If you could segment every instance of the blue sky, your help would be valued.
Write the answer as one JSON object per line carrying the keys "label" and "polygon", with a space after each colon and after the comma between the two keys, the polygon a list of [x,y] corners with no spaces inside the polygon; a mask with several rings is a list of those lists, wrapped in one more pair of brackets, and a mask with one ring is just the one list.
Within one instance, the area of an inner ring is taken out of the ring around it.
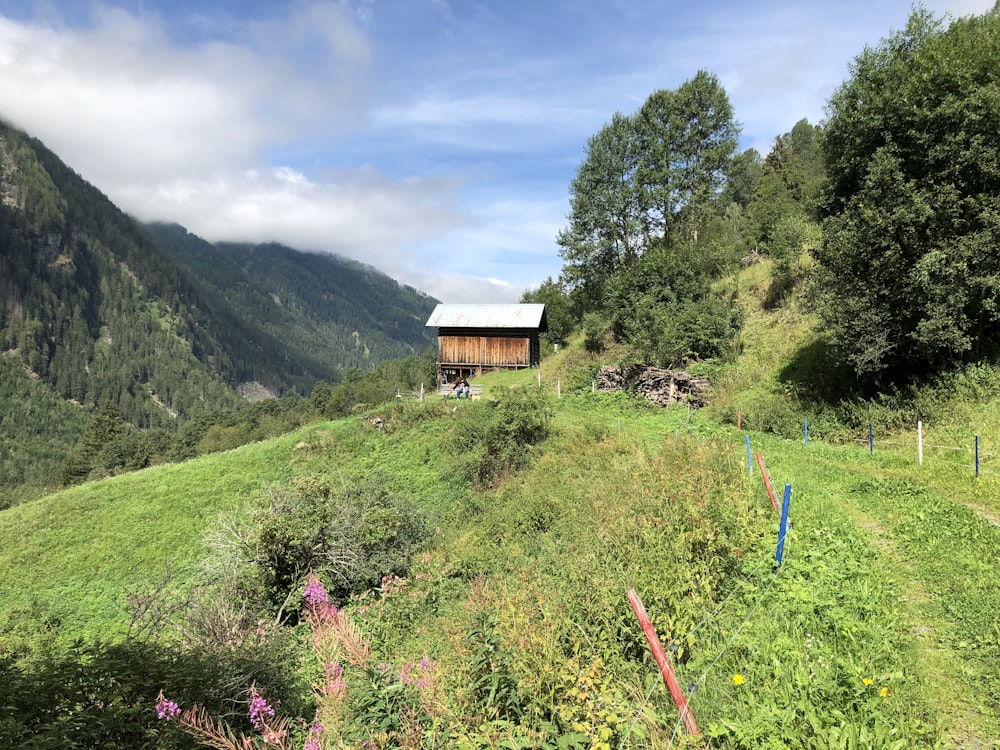
{"label": "blue sky", "polygon": [[[446,302],[508,302],[562,268],[554,236],[567,223],[568,189],[590,137],[617,112],[633,113],[655,89],[674,89],[703,67],[720,77],[742,125],[741,145],[766,153],[774,139],[804,117],[819,123],[830,94],[848,75],[849,62],[864,48],[906,24],[910,0],[819,0],[809,3],[762,0],[685,2],[556,0],[460,2],[456,0],[340,0],[332,2],[173,0],[6,0],[0,8],[0,117],[41,139],[79,173],[137,218],[176,221],[209,240],[278,241],[306,251],[334,252],[363,261]],[[924,5],[937,15],[983,13],[994,0],[929,0]]]}

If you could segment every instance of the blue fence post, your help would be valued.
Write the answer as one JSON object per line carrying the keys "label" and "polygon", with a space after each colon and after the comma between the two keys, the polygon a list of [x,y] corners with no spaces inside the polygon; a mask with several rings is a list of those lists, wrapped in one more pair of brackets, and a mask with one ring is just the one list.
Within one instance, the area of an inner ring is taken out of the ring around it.
{"label": "blue fence post", "polygon": [[979,475],[979,462],[980,464],[979,455],[979,437],[977,434],[975,437],[975,475],[978,479]]}
{"label": "blue fence post", "polygon": [[873,429],[872,422],[869,422],[869,443],[870,455],[874,454],[873,453]]}
{"label": "blue fence post", "polygon": [[751,445],[750,437],[747,433],[746,438],[746,446],[748,469],[748,473],[752,475],[752,468]]}
{"label": "blue fence post", "polygon": [[782,563],[785,538],[786,534],[791,492],[791,484],[786,484],[785,487],[779,531],[779,537],[776,552],[776,558],[777,566],[780,567]]}
{"label": "blue fence post", "polygon": [[804,418],[804,444],[808,446],[808,418]]}

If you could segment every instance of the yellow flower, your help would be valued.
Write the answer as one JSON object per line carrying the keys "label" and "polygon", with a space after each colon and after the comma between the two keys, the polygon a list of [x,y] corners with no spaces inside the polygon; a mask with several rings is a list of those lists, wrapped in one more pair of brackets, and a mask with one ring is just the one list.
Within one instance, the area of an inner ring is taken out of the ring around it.
{"label": "yellow flower", "polygon": [[744,684],[745,680],[742,674],[737,673],[733,677],[733,683],[738,686]]}
{"label": "yellow flower", "polygon": [[879,692],[880,696],[884,699],[888,694],[888,688],[886,687],[882,687]]}
{"label": "yellow flower", "polygon": [[870,686],[873,684],[873,680],[870,678],[863,678],[863,684],[866,686]]}

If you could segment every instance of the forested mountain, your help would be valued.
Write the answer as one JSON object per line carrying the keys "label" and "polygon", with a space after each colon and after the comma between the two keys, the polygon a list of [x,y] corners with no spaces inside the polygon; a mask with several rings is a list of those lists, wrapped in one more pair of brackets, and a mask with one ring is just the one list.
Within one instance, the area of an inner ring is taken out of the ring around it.
{"label": "forested mountain", "polygon": [[[306,254],[282,246],[211,245],[175,225],[144,226],[129,217],[37,140],[0,122],[0,358],[0,476],[0,488],[28,479],[30,461],[15,461],[29,447],[52,443],[44,453],[66,454],[99,406],[110,403],[125,422],[137,428],[171,428],[199,411],[239,407],[239,387],[253,381],[276,395],[309,394],[317,382],[336,383],[348,368],[369,369],[387,360],[424,351],[433,342],[423,325],[437,301],[370,268],[338,258]],[[82,411],[81,419],[67,419],[67,408]],[[51,476],[52,467],[35,469]]]}
{"label": "forested mountain", "polygon": [[418,353],[435,342],[424,324],[437,301],[362,264],[334,256],[303,253],[278,244],[255,245],[224,243],[213,245],[174,224],[149,224],[144,229],[194,277],[200,296],[211,308],[209,317],[240,332],[230,347],[242,379],[269,383],[285,381],[300,392],[308,392],[315,380],[337,381],[341,370],[352,367],[365,369],[387,360]]}
{"label": "forested mountain", "polygon": [[139,225],[118,210],[107,198],[73,172],[39,142],[4,126],[0,131],[0,350],[61,397],[91,408],[108,400],[132,423],[143,426],[170,424],[176,414],[189,414],[198,404],[229,405],[237,404],[233,363],[224,342],[212,336],[213,329],[187,273],[149,238]]}

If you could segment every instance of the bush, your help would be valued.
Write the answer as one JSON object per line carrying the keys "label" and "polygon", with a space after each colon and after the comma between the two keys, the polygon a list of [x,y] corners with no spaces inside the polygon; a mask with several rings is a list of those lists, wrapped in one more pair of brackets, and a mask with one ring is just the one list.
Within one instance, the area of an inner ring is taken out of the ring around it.
{"label": "bush", "polygon": [[460,444],[468,447],[467,469],[474,484],[481,488],[494,486],[505,476],[525,466],[531,454],[531,448],[548,437],[551,409],[546,398],[538,389],[530,388],[511,389],[498,388],[495,401],[477,404],[476,408],[464,410],[460,431]]}
{"label": "bush", "polygon": [[[305,710],[293,697],[305,688],[296,689],[279,675],[292,673],[281,665],[292,656],[287,650],[233,648],[215,653],[169,646],[131,643],[115,644],[77,642],[65,650],[39,652],[17,661],[8,657],[0,658],[0,747],[39,750],[50,748],[130,748],[141,750],[200,747],[192,739],[170,733],[157,718],[154,706],[161,689],[185,704],[197,702],[214,714],[229,717],[249,729],[244,712],[234,710],[254,679],[283,695],[290,710]],[[258,662],[257,669],[248,669],[247,659]],[[259,667],[262,661],[268,661],[266,670]]]}
{"label": "bush", "polygon": [[228,582],[236,594],[249,600],[253,607],[269,611],[280,620],[295,615],[301,584],[311,571],[327,582],[332,596],[340,601],[379,585],[384,576],[407,574],[412,553],[428,538],[428,525],[410,500],[390,493],[381,477],[354,480],[337,489],[325,476],[316,475],[299,478],[286,487],[273,488],[241,518],[222,522],[210,541],[216,553],[207,561],[210,572]]}
{"label": "bush", "polygon": [[608,328],[608,324],[600,314],[592,312],[583,316],[582,327],[584,335],[584,346],[586,350],[591,353],[599,353],[603,351],[604,347],[604,338]]}

